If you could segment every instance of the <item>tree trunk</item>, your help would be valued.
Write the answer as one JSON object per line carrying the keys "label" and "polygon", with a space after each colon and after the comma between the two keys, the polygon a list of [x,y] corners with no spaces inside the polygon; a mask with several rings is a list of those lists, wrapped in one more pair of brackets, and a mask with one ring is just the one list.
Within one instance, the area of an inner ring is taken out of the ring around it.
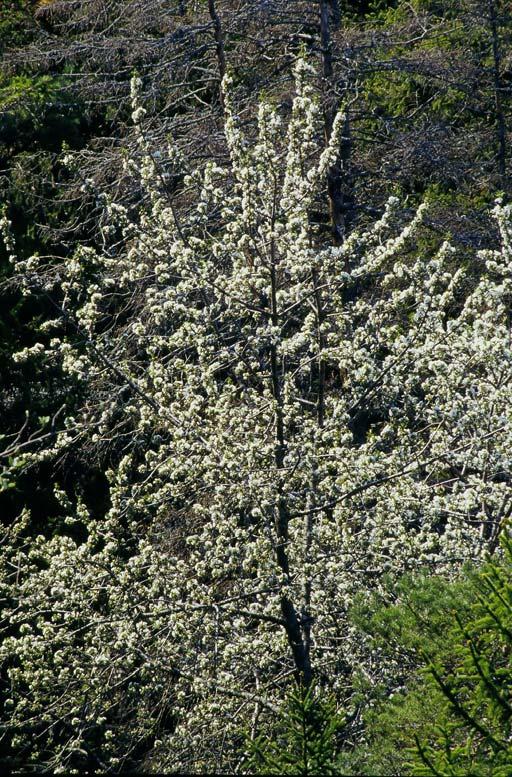
{"label": "tree trunk", "polygon": [[[330,225],[335,244],[342,244],[346,234],[348,223],[353,207],[353,195],[348,173],[350,165],[351,151],[350,120],[347,112],[339,155],[336,163],[329,169],[327,177]],[[320,30],[324,85],[325,92],[334,91],[331,30],[331,20],[337,26],[340,21],[340,14],[337,0],[320,0]],[[337,106],[334,99],[328,95],[324,115],[324,123],[326,142],[328,142],[337,110]]]}
{"label": "tree trunk", "polygon": [[[213,30],[216,47],[216,54],[219,74],[221,83],[226,71],[226,63],[225,54],[224,39],[221,21],[216,9],[215,0],[208,0],[208,7],[209,13],[213,26]],[[219,98],[222,106],[223,102],[222,88],[219,88]]]}
{"label": "tree trunk", "polygon": [[492,41],[494,101],[495,106],[497,133],[497,157],[498,171],[503,184],[505,186],[506,166],[506,127],[502,101],[503,84],[501,78],[501,54],[499,38],[496,8],[496,0],[488,0],[488,7]]}

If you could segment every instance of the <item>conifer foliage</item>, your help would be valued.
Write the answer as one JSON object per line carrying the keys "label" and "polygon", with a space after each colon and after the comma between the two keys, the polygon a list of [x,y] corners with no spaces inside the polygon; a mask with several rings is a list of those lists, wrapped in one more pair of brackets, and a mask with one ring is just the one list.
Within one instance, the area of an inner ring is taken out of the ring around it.
{"label": "conifer foliage", "polygon": [[431,741],[426,743],[416,738],[417,752],[412,771],[414,775],[489,775],[504,777],[509,774],[512,767],[511,727],[512,723],[512,675],[511,662],[512,640],[512,541],[508,533],[503,539],[504,559],[489,565],[477,578],[477,599],[468,618],[463,620],[457,617],[452,638],[455,649],[452,660],[432,661],[428,667],[428,679],[424,690],[438,700],[436,729]]}
{"label": "conifer foliage", "polygon": [[249,742],[251,757],[247,764],[249,773],[262,774],[327,775],[339,774],[336,761],[336,735],[343,729],[343,717],[337,714],[335,700],[323,699],[320,689],[310,686],[307,690],[303,685],[293,689],[285,701],[280,715],[271,736],[266,733]]}

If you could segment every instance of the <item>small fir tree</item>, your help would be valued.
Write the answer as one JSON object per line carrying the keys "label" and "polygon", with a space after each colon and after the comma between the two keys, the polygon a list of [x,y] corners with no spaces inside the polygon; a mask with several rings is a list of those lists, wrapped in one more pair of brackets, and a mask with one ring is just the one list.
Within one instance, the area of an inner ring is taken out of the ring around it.
{"label": "small fir tree", "polygon": [[458,777],[469,774],[481,777],[508,777],[512,771],[512,540],[509,533],[502,540],[504,559],[490,563],[477,579],[477,596],[469,617],[461,618],[456,614],[452,638],[456,647],[452,659],[433,660],[429,663],[425,693],[431,692],[438,700],[434,733],[426,742],[415,736],[417,749],[412,765],[412,773],[419,776],[444,775]]}
{"label": "small fir tree", "polygon": [[270,731],[260,735],[249,743],[250,757],[247,764],[248,773],[262,774],[311,775],[338,775],[336,738],[343,727],[344,719],[337,713],[335,699],[323,697],[319,688],[299,686],[292,690],[286,699],[277,721]]}

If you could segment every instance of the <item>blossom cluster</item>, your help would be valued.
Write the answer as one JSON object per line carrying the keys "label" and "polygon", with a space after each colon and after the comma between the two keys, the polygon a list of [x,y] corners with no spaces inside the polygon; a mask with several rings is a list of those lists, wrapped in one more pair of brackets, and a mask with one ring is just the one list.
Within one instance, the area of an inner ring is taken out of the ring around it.
{"label": "blossom cluster", "polygon": [[[132,162],[148,195],[136,216],[105,198],[104,205],[116,242],[105,250],[80,247],[59,277],[64,311],[84,337],[54,340],[44,353],[82,381],[88,398],[83,412],[67,422],[97,441],[124,435],[123,456],[108,474],[111,505],[100,521],[80,503],[63,508],[87,530],[84,543],[61,537],[21,540],[19,532],[6,542],[4,587],[11,606],[12,631],[0,650],[3,661],[18,656],[10,669],[12,726],[22,740],[35,720],[42,731],[30,758],[66,772],[81,757],[89,764],[91,738],[100,743],[93,768],[116,768],[136,742],[152,740],[151,766],[162,771],[229,771],[241,768],[237,742],[248,716],[254,723],[278,707],[291,677],[309,670],[347,704],[347,673],[363,666],[373,678],[385,674],[346,618],[355,594],[378,589],[383,576],[421,569],[450,574],[494,544],[512,505],[509,492],[512,439],[512,355],[509,319],[512,274],[511,209],[498,204],[495,212],[502,237],[500,249],[480,253],[480,278],[466,273],[467,260],[446,241],[427,253],[415,247],[427,206],[400,229],[399,202],[391,198],[381,219],[366,231],[351,234],[341,247],[323,244],[310,225],[309,213],[337,151],[344,122],[340,111],[326,149],[320,150],[321,120],[307,64],[300,59],[296,68],[296,95],[287,126],[277,106],[261,104],[255,143],[248,143],[234,110],[228,76],[224,81],[227,144],[231,163],[225,170],[212,162],[184,177],[182,192],[169,196],[144,138],[137,80],[132,84],[133,120],[140,128],[140,159]],[[42,357],[39,344],[17,358]],[[36,263],[20,270],[37,274]]]}

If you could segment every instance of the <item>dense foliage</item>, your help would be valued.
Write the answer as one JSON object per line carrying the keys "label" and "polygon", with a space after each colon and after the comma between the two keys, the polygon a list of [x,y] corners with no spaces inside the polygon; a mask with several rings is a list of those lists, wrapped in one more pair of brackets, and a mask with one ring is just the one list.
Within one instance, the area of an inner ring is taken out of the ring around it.
{"label": "dense foliage", "polygon": [[399,660],[403,674],[403,689],[388,696],[385,687],[368,716],[366,741],[344,759],[354,773],[370,774],[457,775],[508,775],[512,761],[510,749],[510,654],[512,635],[510,628],[511,594],[511,540],[508,531],[502,538],[503,557],[486,562],[483,569],[469,570],[455,583],[440,579],[404,578],[399,585],[354,608],[354,620],[363,631],[369,634],[385,660]]}
{"label": "dense foliage", "polygon": [[478,579],[477,598],[469,617],[463,620],[456,614],[452,637],[455,650],[442,661],[429,662],[425,692],[431,697],[441,700],[437,704],[436,726],[429,736],[429,742],[416,741],[418,751],[412,773],[427,775],[446,774],[505,775],[509,773],[512,757],[510,734],[512,677],[510,663],[512,640],[511,622],[512,604],[512,583],[511,579],[512,545],[508,535],[504,544],[505,556],[504,563],[491,565]]}

